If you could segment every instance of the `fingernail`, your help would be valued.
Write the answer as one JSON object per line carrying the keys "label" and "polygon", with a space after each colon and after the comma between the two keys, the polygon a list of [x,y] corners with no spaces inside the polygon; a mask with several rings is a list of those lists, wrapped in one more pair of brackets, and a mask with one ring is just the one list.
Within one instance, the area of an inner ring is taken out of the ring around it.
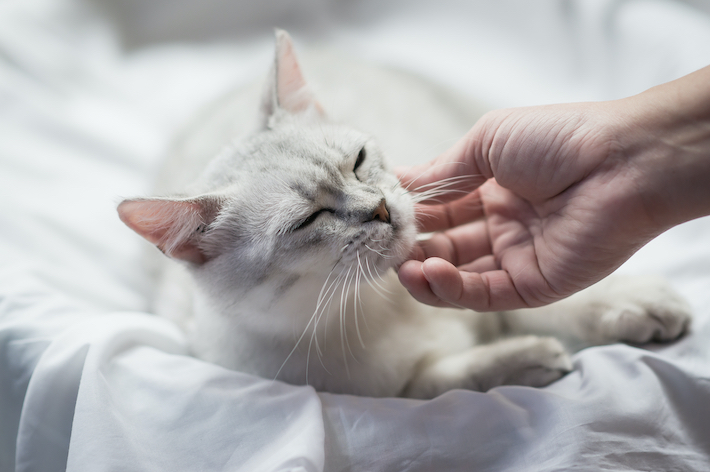
{"label": "fingernail", "polygon": [[430,279],[427,274],[425,268],[425,264],[422,263],[420,269],[422,273],[427,280],[429,283],[430,281]]}

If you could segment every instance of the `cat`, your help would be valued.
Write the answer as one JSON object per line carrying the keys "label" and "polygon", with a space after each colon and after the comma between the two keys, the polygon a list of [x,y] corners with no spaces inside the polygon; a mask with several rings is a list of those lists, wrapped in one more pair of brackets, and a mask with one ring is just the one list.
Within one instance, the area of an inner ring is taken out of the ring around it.
{"label": "cat", "polygon": [[[612,276],[572,297],[546,307],[498,313],[483,313],[426,306],[414,300],[399,283],[394,268],[406,259],[417,239],[414,203],[421,195],[400,186],[376,140],[364,132],[329,119],[305,81],[289,35],[277,29],[275,59],[261,98],[257,130],[238,140],[213,142],[225,129],[232,133],[235,126],[212,119],[222,131],[204,134],[201,139],[214,149],[223,146],[192,184],[177,196],[126,199],[117,207],[121,221],[181,265],[165,269],[158,310],[177,321],[185,330],[194,356],[225,367],[294,384],[308,384],[320,391],[381,397],[392,396],[431,398],[456,388],[484,391],[500,385],[546,386],[574,368],[562,340],[571,339],[585,346],[625,340],[637,343],[674,340],[689,329],[690,308],[661,278]],[[170,178],[196,164],[174,161],[166,175]],[[363,100],[358,106],[378,107]]]}

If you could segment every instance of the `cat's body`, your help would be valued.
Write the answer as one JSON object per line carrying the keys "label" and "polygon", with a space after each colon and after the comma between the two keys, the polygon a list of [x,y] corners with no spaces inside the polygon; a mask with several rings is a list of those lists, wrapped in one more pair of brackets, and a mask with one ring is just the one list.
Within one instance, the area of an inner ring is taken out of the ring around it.
{"label": "cat's body", "polygon": [[[263,97],[260,129],[243,139],[232,141],[235,134],[243,134],[244,120],[235,116],[250,116],[250,109],[242,110],[246,95],[236,95],[204,119],[183,141],[160,189],[181,192],[182,197],[127,200],[118,208],[123,221],[170,256],[184,263],[164,270],[156,310],[184,326],[196,356],[235,369],[331,392],[378,396],[432,397],[453,388],[485,390],[501,384],[546,385],[572,368],[569,356],[557,339],[532,336],[510,337],[525,333],[555,334],[588,345],[624,340],[639,342],[674,339],[686,329],[690,317],[684,303],[658,279],[611,279],[550,307],[520,312],[478,314],[469,311],[434,308],[417,303],[400,284],[391,268],[405,259],[416,239],[413,198],[387,169],[380,146],[367,134],[329,121],[303,80],[287,34],[279,32],[274,70]],[[431,111],[441,128],[429,131],[420,118],[410,139],[390,120],[380,120],[378,135],[399,137],[402,148],[439,138],[438,133],[455,140],[475,118],[460,111],[460,104],[440,91],[394,73],[395,89],[414,94],[416,88],[436,103]],[[359,103],[346,90],[341,93],[355,108],[376,109],[373,118],[388,116],[387,100]],[[195,183],[185,187],[186,178],[201,172]],[[424,157],[435,150],[409,148]]]}

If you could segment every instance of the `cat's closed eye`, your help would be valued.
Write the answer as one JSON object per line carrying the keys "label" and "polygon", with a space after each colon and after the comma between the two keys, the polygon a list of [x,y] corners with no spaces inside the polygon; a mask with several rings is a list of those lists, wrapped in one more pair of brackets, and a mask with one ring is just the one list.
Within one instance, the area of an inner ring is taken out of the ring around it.
{"label": "cat's closed eye", "polygon": [[364,147],[359,151],[359,152],[355,163],[353,169],[354,174],[355,172],[355,177],[359,180],[360,180],[357,174],[357,172],[358,168],[362,165],[366,157],[366,151]]}
{"label": "cat's closed eye", "polygon": [[329,210],[324,209],[320,209],[309,216],[305,219],[299,222],[291,227],[291,231],[295,231],[306,227],[313,223],[322,213]]}

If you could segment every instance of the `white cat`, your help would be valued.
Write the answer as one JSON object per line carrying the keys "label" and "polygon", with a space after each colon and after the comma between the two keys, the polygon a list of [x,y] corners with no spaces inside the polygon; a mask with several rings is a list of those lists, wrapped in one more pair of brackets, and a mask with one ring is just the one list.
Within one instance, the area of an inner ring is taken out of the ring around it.
{"label": "white cat", "polygon": [[[612,277],[585,291],[549,307],[501,313],[485,313],[428,307],[415,301],[399,283],[392,268],[404,261],[416,240],[413,202],[418,196],[402,188],[388,168],[378,143],[369,135],[329,120],[304,80],[288,34],[278,31],[274,66],[262,98],[259,129],[240,140],[214,142],[239,127],[243,119],[220,112],[202,119],[209,124],[189,140],[193,148],[214,149],[227,143],[181,196],[131,199],[121,202],[118,212],[123,222],[187,269],[169,268],[165,273],[157,309],[185,327],[194,355],[222,366],[296,384],[310,384],[318,390],[362,395],[431,398],[453,388],[484,390],[503,384],[544,386],[573,369],[569,354],[556,338],[535,336],[528,333],[550,333],[588,345],[624,340],[638,342],[673,340],[687,330],[690,318],[688,307],[661,279]],[[193,174],[201,164],[184,160],[172,163],[166,178],[174,180],[187,169]],[[357,106],[378,108],[378,102],[361,102]]]}

